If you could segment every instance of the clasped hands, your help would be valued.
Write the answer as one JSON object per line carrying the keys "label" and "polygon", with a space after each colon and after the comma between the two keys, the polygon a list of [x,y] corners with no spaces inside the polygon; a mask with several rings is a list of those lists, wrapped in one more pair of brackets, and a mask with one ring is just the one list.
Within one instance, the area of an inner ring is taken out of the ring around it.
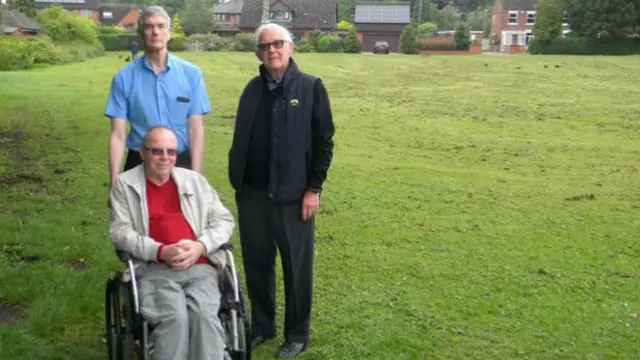
{"label": "clasped hands", "polygon": [[174,244],[166,245],[162,250],[160,257],[163,261],[169,265],[175,270],[185,270],[195,263],[203,254],[205,250],[204,243],[187,239],[184,239]]}

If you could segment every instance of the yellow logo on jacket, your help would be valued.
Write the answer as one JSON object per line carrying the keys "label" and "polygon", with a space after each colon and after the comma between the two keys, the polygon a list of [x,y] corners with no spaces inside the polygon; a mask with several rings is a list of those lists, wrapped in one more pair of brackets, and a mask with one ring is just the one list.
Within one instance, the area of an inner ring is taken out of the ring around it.
{"label": "yellow logo on jacket", "polygon": [[296,106],[299,104],[299,100],[297,99],[293,99],[290,101],[290,105],[295,107]]}

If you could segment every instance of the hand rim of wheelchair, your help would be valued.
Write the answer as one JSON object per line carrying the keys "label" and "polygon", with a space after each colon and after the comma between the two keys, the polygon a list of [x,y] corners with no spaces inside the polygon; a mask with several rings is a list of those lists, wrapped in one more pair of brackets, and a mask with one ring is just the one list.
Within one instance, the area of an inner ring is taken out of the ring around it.
{"label": "hand rim of wheelchair", "polygon": [[[107,280],[105,292],[105,326],[109,360],[150,360],[154,348],[149,340],[150,327],[139,313],[139,300],[136,280],[136,270],[130,255],[118,250],[118,257],[127,264],[127,268],[123,271],[116,272],[115,276]],[[225,347],[224,360],[251,360],[250,335],[250,329],[245,306],[232,252],[233,246],[229,243],[225,243],[218,250],[224,252],[227,258],[227,265],[221,272],[220,280],[221,298],[220,310],[218,314],[225,332]],[[228,294],[229,288],[232,294]]]}

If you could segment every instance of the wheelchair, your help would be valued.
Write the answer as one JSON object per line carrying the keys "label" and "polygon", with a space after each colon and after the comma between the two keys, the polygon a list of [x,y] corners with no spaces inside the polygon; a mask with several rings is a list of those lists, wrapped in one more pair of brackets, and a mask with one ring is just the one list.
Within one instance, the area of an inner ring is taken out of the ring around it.
{"label": "wheelchair", "polygon": [[[150,340],[150,335],[153,330],[141,315],[139,309],[138,288],[136,282],[136,270],[129,254],[117,251],[119,258],[127,264],[127,268],[116,272],[114,276],[108,279],[106,283],[105,300],[105,314],[106,338],[109,360],[152,360],[153,344]],[[225,332],[225,347],[224,360],[251,360],[250,329],[245,304],[237,273],[230,242],[220,247],[228,259],[227,264],[220,274],[221,305],[218,314]]]}

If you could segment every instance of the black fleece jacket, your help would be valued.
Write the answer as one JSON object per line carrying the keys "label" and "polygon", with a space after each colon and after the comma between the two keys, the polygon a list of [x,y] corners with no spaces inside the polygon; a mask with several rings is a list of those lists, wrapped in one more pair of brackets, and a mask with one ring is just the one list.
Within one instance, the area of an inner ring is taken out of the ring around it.
{"label": "black fleece jacket", "polygon": [[[269,124],[269,169],[267,189],[272,199],[284,202],[301,200],[305,191],[321,191],[331,163],[333,154],[333,136],[335,131],[328,94],[321,80],[298,70],[296,63],[291,59],[288,68],[283,75],[281,95],[273,103]],[[260,73],[247,84],[239,101],[232,144],[229,153],[229,179],[233,188],[239,192],[246,183],[244,179],[247,165],[252,126],[256,118],[263,118],[257,114],[268,91],[265,67],[261,65],[259,69]]]}

